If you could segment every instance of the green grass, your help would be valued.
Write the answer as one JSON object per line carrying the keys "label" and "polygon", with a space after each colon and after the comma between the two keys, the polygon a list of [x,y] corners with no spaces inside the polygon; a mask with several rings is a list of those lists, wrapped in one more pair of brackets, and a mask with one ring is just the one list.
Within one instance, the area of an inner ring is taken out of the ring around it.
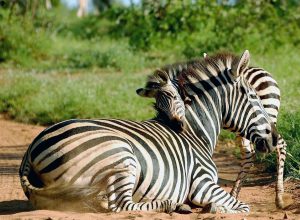
{"label": "green grass", "polygon": [[[300,153],[299,148],[300,150],[300,112],[298,108],[297,111],[287,112],[282,112],[278,125],[278,129],[285,140],[287,144],[287,152],[285,166],[285,175],[292,176],[300,179]],[[258,161],[265,163],[267,172],[275,172],[277,164],[276,159],[275,153],[271,154],[258,156]]]}
{"label": "green grass", "polygon": [[143,85],[145,76],[141,74],[100,73],[68,74],[55,73],[49,74],[25,73],[9,73],[1,75],[0,82],[0,112],[5,112],[11,117],[19,121],[46,125],[67,119],[74,118],[120,118],[136,120],[150,119],[154,114],[150,103],[152,100],[139,98],[135,93],[136,89]]}

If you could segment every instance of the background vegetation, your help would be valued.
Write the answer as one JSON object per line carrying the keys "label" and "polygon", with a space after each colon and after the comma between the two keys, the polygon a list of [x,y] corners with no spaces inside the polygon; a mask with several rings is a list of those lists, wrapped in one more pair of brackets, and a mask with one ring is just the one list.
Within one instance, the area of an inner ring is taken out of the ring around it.
{"label": "background vegetation", "polygon": [[[154,113],[150,104],[152,100],[142,99],[135,95],[135,89],[143,85],[147,74],[162,65],[201,56],[203,52],[210,54],[220,50],[228,50],[239,53],[248,48],[252,56],[252,65],[260,66],[271,72],[279,84],[282,94],[282,105],[278,124],[279,130],[288,142],[288,157],[286,165],[286,174],[300,177],[300,74],[300,54],[300,6],[297,0],[284,1],[280,0],[253,0],[227,1],[190,1],[186,0],[176,1],[142,1],[137,5],[124,6],[119,3],[112,4],[98,15],[90,15],[80,19],[76,17],[76,11],[65,8],[59,1],[55,1],[54,8],[48,11],[41,5],[34,10],[27,7],[26,14],[19,4],[12,11],[9,1],[0,0],[0,111],[19,121],[46,125],[70,118],[89,118],[112,117],[142,120],[151,118]],[[268,169],[274,170],[276,160],[273,154],[263,159],[267,164]],[[233,138],[229,133],[222,133],[222,138]]]}

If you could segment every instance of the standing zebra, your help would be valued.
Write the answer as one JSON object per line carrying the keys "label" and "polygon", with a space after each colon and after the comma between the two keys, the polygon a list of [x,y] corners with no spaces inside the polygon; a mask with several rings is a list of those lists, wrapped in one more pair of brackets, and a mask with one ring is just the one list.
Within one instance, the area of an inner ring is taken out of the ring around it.
{"label": "standing zebra", "polygon": [[[37,208],[55,209],[58,202],[62,202],[64,210],[87,207],[92,207],[100,210],[99,204],[112,211],[131,210],[154,210],[168,212],[176,211],[181,212],[191,212],[185,202],[190,202],[198,206],[211,204],[211,211],[236,213],[249,211],[249,206],[236,199],[217,185],[217,169],[212,159],[212,155],[220,130],[225,123],[229,128],[239,132],[244,137],[255,143],[257,148],[263,150],[272,150],[277,144],[277,131],[261,104],[253,89],[248,86],[241,74],[247,66],[249,55],[247,50],[240,59],[234,56],[224,55],[196,63],[180,76],[182,80],[182,89],[191,97],[191,103],[187,108],[185,116],[188,122],[189,132],[178,134],[157,119],[140,122],[113,119],[91,120],[69,120],[54,125],[46,129],[36,137],[25,154],[20,169],[21,184],[26,195]],[[141,95],[155,95],[157,91],[154,87],[136,90]],[[166,74],[157,74],[157,80],[169,84],[170,80]],[[240,106],[248,110],[249,114],[240,114]],[[107,205],[99,202],[103,200],[107,201]]]}
{"label": "standing zebra", "polygon": [[[248,82],[255,90],[261,101],[266,111],[272,120],[275,126],[277,125],[277,119],[279,111],[280,105],[280,91],[277,83],[270,73],[265,70],[261,68],[253,67],[249,67],[243,74],[245,78]],[[245,180],[250,168],[253,166],[253,159],[255,155],[255,151],[253,145],[250,141],[245,138],[239,138],[241,144],[239,145],[241,153],[242,159],[242,165],[241,170],[238,175],[234,185],[231,191],[231,195],[237,198],[243,182]],[[283,196],[284,192],[283,179],[284,169],[284,165],[286,157],[286,148],[287,144],[281,135],[279,134],[278,144],[276,149],[277,157],[277,173],[276,194],[275,203],[278,208],[284,208]],[[208,54],[204,53],[204,58],[206,58]]]}
{"label": "standing zebra", "polygon": [[[178,82],[177,75],[181,74],[181,71],[187,69],[187,64],[180,64],[174,69],[171,65],[156,71],[168,72],[168,74],[172,76],[173,79],[171,85],[162,85],[157,87],[160,91],[159,95],[155,95],[156,102],[155,106],[159,113],[164,116],[164,121],[168,126],[176,128],[177,132],[183,129],[183,123],[185,119],[185,105],[188,100],[183,101],[184,94],[179,94],[174,88],[178,87]],[[260,99],[263,106],[274,124],[275,126],[277,123],[277,118],[280,105],[280,91],[276,82],[268,72],[263,69],[254,67],[248,67],[243,73],[245,80],[253,87]],[[242,184],[244,181],[253,163],[253,159],[255,155],[255,151],[253,146],[249,140],[245,138],[239,138],[241,141],[240,147],[242,159],[242,163],[241,170],[238,175],[234,185],[231,191],[231,195],[237,198]],[[278,163],[277,168],[277,174],[276,197],[275,201],[278,208],[283,208],[284,205],[282,197],[284,192],[283,181],[283,177],[284,163],[286,155],[286,144],[283,138],[279,134],[279,138],[277,148],[277,159]],[[203,58],[208,58],[206,52]],[[150,83],[151,85],[151,79],[149,79]]]}
{"label": "standing zebra", "polygon": [[[277,124],[277,119],[280,106],[280,91],[277,82],[273,78],[270,73],[261,68],[250,67],[244,72],[244,77],[255,90],[261,101],[263,106],[273,122],[276,127]],[[254,148],[252,143],[248,140],[244,138],[241,138],[241,144],[240,146],[242,158],[242,168],[238,176],[231,193],[236,199],[239,192],[242,184],[250,168],[253,164],[253,158],[255,154]],[[275,203],[278,208],[284,208],[284,203],[282,198],[284,191],[283,182],[284,164],[286,156],[286,143],[280,134],[279,135],[278,144],[276,148],[277,156],[277,175],[276,194]]]}

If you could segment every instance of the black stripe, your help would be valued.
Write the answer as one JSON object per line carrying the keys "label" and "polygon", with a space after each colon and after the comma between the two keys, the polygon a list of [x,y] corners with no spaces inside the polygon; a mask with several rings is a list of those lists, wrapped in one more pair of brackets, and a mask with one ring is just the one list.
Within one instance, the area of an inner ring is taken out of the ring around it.
{"label": "black stripe", "polygon": [[63,155],[59,157],[52,162],[40,171],[41,174],[50,172],[59,167],[60,165],[65,163],[79,155],[81,153],[85,151],[90,148],[91,148],[99,144],[107,141],[116,140],[124,141],[124,140],[118,137],[114,136],[106,136],[102,137],[98,137],[87,141],[79,145],[75,148]]}
{"label": "black stripe", "polygon": [[[31,154],[31,160],[34,161],[36,157],[40,155],[43,151],[47,150],[47,149],[60,141],[64,139],[72,136],[78,134],[83,133],[88,131],[92,131],[101,130],[101,128],[93,126],[84,126],[82,127],[78,127],[70,129],[60,134],[47,139],[38,144],[32,151]],[[39,137],[42,138],[43,136]]]}
{"label": "black stripe", "polygon": [[265,72],[261,72],[253,77],[251,81],[248,82],[252,85],[253,85],[257,82],[256,81],[262,78],[267,77],[269,76],[267,72],[263,71]]}
{"label": "black stripe", "polygon": [[265,95],[259,96],[261,100],[266,99],[272,98],[280,100],[280,96],[276,94],[272,93],[270,93]]}
{"label": "black stripe", "polygon": [[278,88],[278,85],[272,81],[266,81],[262,82],[256,87],[255,88],[256,91],[258,92],[263,90],[269,87],[273,86]]}
{"label": "black stripe", "polygon": [[263,107],[266,108],[270,108],[274,109],[278,111],[279,109],[280,108],[276,105],[272,104],[263,104]]}
{"label": "black stripe", "polygon": [[[97,163],[98,162],[110,156],[120,152],[124,152],[133,153],[126,148],[122,147],[119,148],[117,148],[109,150],[103,153],[96,157],[83,167],[72,177],[71,182],[75,182],[79,177],[91,167]],[[70,167],[65,170],[59,175],[54,179],[57,180],[58,180],[62,175],[68,171],[71,167]],[[117,138],[113,139],[110,140],[117,140],[124,141],[123,139],[115,137]],[[101,143],[100,141],[99,143]]]}

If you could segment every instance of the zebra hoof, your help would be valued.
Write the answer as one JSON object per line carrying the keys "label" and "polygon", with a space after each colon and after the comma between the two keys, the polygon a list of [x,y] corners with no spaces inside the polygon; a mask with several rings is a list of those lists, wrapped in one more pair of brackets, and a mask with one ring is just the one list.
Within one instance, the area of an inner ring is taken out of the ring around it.
{"label": "zebra hoof", "polygon": [[192,213],[192,210],[190,206],[186,204],[178,204],[175,210],[176,213],[184,214],[188,214]]}
{"label": "zebra hoof", "polygon": [[216,214],[217,212],[217,207],[215,203],[209,203],[211,204],[207,204],[207,205],[203,207],[202,212],[203,213],[211,213]]}

